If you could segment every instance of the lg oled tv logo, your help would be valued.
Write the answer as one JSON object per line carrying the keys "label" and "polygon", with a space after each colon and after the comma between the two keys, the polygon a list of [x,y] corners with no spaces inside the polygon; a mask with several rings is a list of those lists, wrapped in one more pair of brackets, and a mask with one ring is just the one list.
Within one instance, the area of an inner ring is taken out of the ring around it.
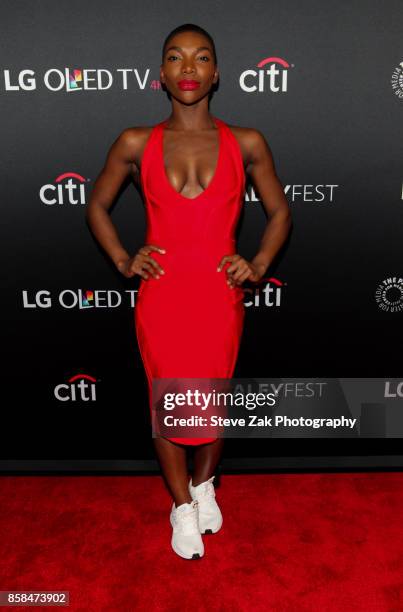
{"label": "lg oled tv logo", "polygon": [[401,398],[403,399],[403,381],[395,382],[390,381],[386,381],[385,384],[384,393],[384,397],[387,398],[392,398],[396,399]]}
{"label": "lg oled tv logo", "polygon": [[89,69],[64,67],[63,69],[51,68],[38,77],[33,69],[25,69],[14,73],[8,69],[3,69],[3,86],[5,92],[24,92],[37,90],[40,85],[52,92],[64,91],[69,93],[81,91],[101,91],[110,89],[116,82],[118,87],[123,90],[132,89],[145,89],[150,72],[149,67],[140,74],[137,69],[129,68],[118,68],[113,72],[107,69]]}
{"label": "lg oled tv logo", "polygon": [[86,179],[82,176],[73,172],[65,172],[54,179],[54,182],[43,185],[40,189],[39,194],[40,200],[46,205],[50,206],[55,204],[64,205],[62,204],[80,205],[84,205],[86,202],[85,185],[90,179]]}
{"label": "lg oled tv logo", "polygon": [[[63,309],[73,310],[112,309],[120,307],[123,303],[123,298],[121,292],[115,290],[67,289],[61,290],[55,297],[49,290],[44,289],[35,291],[22,290],[22,294],[23,308],[36,310],[49,309],[53,308],[57,305]],[[138,289],[126,290],[123,293],[128,298],[128,302],[131,307],[135,306],[136,296]]]}
{"label": "lg oled tv logo", "polygon": [[261,60],[257,65],[256,68],[248,69],[242,72],[239,79],[241,89],[247,93],[280,93],[287,92],[288,88],[288,72],[294,65],[279,57],[271,56]]}
{"label": "lg oled tv logo", "polygon": [[62,402],[73,401],[73,402],[80,401],[86,402],[91,401],[96,401],[96,386],[97,380],[93,377],[87,374],[80,373],[73,376],[66,382],[58,384],[54,389],[54,395],[57,400]]}

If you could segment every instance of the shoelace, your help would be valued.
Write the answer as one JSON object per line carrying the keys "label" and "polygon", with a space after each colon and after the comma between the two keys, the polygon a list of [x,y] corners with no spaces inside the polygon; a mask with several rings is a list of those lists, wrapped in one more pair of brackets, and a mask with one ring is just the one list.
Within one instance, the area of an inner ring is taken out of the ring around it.
{"label": "shoelace", "polygon": [[181,530],[184,535],[190,535],[194,533],[198,533],[198,526],[197,513],[198,503],[196,499],[193,503],[193,508],[184,512],[179,513],[175,512],[175,519],[176,524]]}

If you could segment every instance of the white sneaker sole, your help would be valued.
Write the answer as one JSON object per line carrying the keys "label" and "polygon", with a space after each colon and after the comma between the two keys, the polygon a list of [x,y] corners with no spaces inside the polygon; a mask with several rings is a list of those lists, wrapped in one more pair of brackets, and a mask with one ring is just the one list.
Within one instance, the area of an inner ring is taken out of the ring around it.
{"label": "white sneaker sole", "polygon": [[223,519],[222,517],[219,525],[216,529],[212,529],[208,528],[203,531],[199,532],[203,535],[215,534],[216,533],[221,529],[223,523]]}
{"label": "white sneaker sole", "polygon": [[173,542],[174,541],[171,541],[171,545],[174,551],[181,557],[188,560],[195,560],[200,559],[204,556],[204,552],[201,556],[200,553],[193,553],[192,557],[187,556],[181,553],[175,546]]}

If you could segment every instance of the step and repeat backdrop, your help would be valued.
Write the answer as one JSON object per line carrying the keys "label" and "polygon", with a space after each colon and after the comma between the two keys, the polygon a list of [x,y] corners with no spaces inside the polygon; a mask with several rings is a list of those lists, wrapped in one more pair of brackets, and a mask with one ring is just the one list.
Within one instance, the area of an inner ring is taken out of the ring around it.
{"label": "step and repeat backdrop", "polygon": [[[403,285],[403,7],[401,2],[356,1],[206,2],[201,6],[184,2],[44,1],[34,3],[5,1],[1,6],[0,58],[3,309],[2,459],[145,459],[154,457],[145,375],[133,326],[139,277],[128,280],[120,274],[90,232],[84,216],[93,185],[117,136],[129,126],[153,125],[170,115],[171,103],[159,80],[162,44],[169,31],[183,23],[194,23],[208,30],[216,44],[220,81],[209,111],[229,124],[260,129],[269,144],[292,214],[293,228],[286,243],[258,287],[244,286],[246,321],[235,376],[249,378],[313,377],[391,378],[397,409],[403,410]],[[228,456],[401,455],[401,439],[380,439],[373,436],[350,439],[227,439]],[[144,201],[132,178],[127,180],[110,212],[125,249],[132,255],[144,244],[146,226]],[[258,191],[248,181],[238,235],[238,252],[247,259],[256,255],[267,219]]]}

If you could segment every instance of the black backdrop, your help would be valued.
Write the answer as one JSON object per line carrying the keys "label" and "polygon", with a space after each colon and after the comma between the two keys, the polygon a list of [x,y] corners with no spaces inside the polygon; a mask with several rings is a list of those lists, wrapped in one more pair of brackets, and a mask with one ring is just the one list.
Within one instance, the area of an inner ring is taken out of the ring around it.
{"label": "black backdrop", "polygon": [[[73,1],[46,2],[2,2],[0,93],[2,128],[1,144],[3,284],[3,394],[1,455],[3,459],[145,459],[153,457],[145,377],[134,332],[133,311],[139,279],[124,279],[93,239],[84,217],[93,182],[103,166],[108,148],[125,127],[153,124],[170,115],[170,103],[158,80],[162,42],[170,30],[183,22],[193,22],[209,30],[216,43],[221,83],[211,102],[210,112],[230,124],[259,128],[267,139],[295,221],[288,242],[266,275],[281,301],[265,306],[260,292],[260,303],[249,305],[236,375],[242,377],[402,376],[403,296],[402,218],[403,7],[400,1],[297,1],[205,2],[190,7],[187,2]],[[226,440],[227,457],[252,457],[326,455],[400,455],[400,439],[285,439],[275,440]],[[132,182],[124,186],[111,214],[126,249],[133,254],[144,242],[145,220],[142,197]],[[266,219],[258,193],[248,183],[239,233],[238,252],[248,259],[257,251]],[[81,396],[80,379],[89,381],[92,395]],[[378,302],[376,293],[381,284],[393,284]]]}

